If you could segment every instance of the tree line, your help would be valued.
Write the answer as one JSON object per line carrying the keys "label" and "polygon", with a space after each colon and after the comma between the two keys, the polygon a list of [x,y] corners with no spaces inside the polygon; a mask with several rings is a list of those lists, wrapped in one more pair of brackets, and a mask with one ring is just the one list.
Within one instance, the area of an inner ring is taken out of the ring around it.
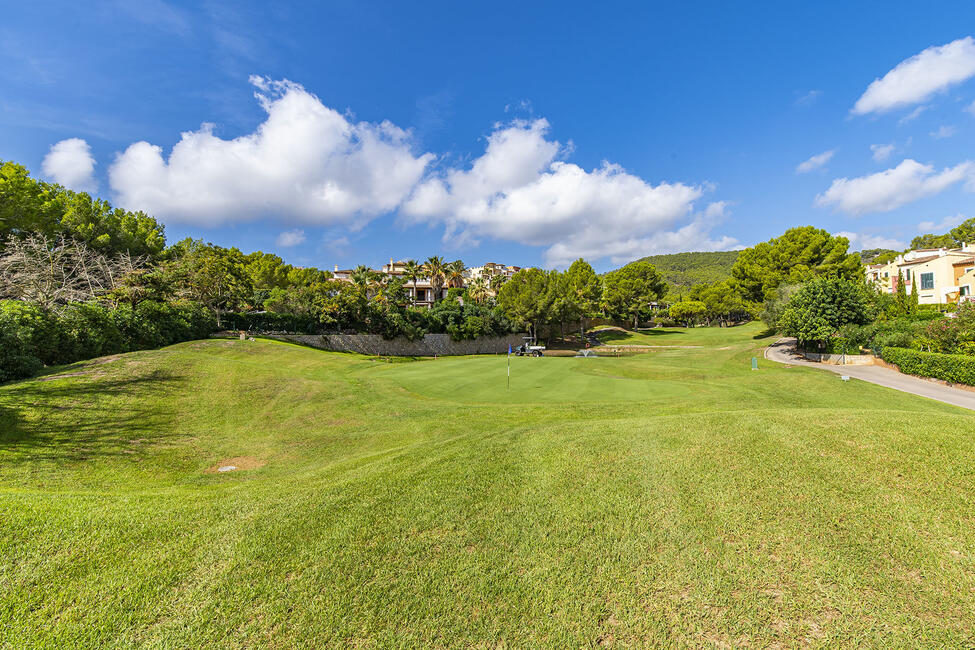
{"label": "tree line", "polygon": [[[408,260],[403,274],[387,274],[359,265],[346,280],[318,268],[292,266],[276,255],[259,251],[250,253],[189,238],[167,246],[163,226],[146,213],[121,210],[100,199],[32,178],[24,167],[5,161],[0,167],[0,327],[19,334],[19,348],[9,339],[5,344],[50,365],[93,354],[163,345],[220,328],[307,332],[360,332],[414,338],[433,332],[447,333],[457,340],[528,330],[534,336],[567,336],[567,327],[580,327],[583,336],[588,320],[599,317],[637,326],[642,322],[726,324],[746,320],[773,309],[783,289],[820,277],[863,278],[858,256],[848,253],[848,241],[812,227],[790,229],[780,237],[736,253],[729,278],[673,291],[655,265],[644,259],[601,275],[581,258],[564,271],[524,268],[508,279],[503,274],[466,281],[464,262],[433,256],[423,262]],[[428,279],[435,297],[431,308],[418,308],[414,301],[419,280]],[[84,344],[85,330],[100,330],[101,345]],[[41,351],[38,337],[61,341]]]}

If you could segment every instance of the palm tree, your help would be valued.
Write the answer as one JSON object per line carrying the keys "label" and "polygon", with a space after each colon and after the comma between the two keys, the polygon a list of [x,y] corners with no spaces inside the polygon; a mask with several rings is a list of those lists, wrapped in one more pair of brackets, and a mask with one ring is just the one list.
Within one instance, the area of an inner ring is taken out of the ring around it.
{"label": "palm tree", "polygon": [[487,298],[489,294],[489,289],[486,280],[482,277],[477,277],[469,283],[468,292],[469,297],[477,304],[482,304]]}
{"label": "palm tree", "polygon": [[496,296],[499,291],[502,285],[506,282],[507,278],[506,276],[500,273],[497,273],[490,278],[490,289]]}
{"label": "palm tree", "polygon": [[461,260],[456,260],[448,264],[447,263],[445,270],[447,278],[447,287],[462,287],[464,283],[464,274],[466,268]]}
{"label": "palm tree", "polygon": [[371,269],[364,265],[359,265],[351,272],[349,277],[353,284],[354,284],[362,290],[367,299],[373,297],[383,285],[385,276]]}
{"label": "palm tree", "polygon": [[351,271],[349,278],[352,283],[361,288],[367,289],[372,279],[372,271],[364,265],[360,264]]}
{"label": "palm tree", "polygon": [[423,265],[413,259],[405,261],[404,268],[404,278],[412,283],[413,291],[412,300],[414,307],[416,303],[417,287],[417,282],[423,275]]}
{"label": "palm tree", "polygon": [[435,302],[440,299],[440,293],[447,279],[447,268],[442,257],[432,256],[424,263],[423,268],[424,274],[430,281],[434,296],[433,301]]}

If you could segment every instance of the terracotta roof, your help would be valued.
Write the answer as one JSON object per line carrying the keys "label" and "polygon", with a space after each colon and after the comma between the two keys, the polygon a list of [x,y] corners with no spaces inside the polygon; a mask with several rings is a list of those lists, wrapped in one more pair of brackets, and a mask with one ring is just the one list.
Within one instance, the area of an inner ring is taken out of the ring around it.
{"label": "terracotta roof", "polygon": [[897,265],[900,267],[914,265],[923,263],[937,259],[941,256],[937,255],[934,255],[926,257],[918,258],[913,260],[899,264]]}
{"label": "terracotta roof", "polygon": [[958,266],[975,262],[975,257],[971,258],[969,258],[953,262],[953,266]]}

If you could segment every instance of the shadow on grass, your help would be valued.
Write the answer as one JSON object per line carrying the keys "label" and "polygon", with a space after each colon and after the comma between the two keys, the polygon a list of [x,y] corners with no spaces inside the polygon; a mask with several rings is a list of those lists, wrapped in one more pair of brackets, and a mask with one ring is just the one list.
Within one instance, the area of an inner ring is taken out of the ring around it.
{"label": "shadow on grass", "polygon": [[775,335],[778,333],[773,329],[769,328],[758,333],[753,336],[753,340],[758,340],[770,337]]}
{"label": "shadow on grass", "polygon": [[88,377],[81,381],[57,382],[26,381],[6,386],[0,397],[0,450],[5,462],[12,463],[40,460],[79,461],[101,456],[120,456],[132,454],[133,445],[156,444],[174,436],[167,432],[170,422],[168,413],[160,403],[161,393],[179,384],[179,377],[168,372],[156,370],[136,377],[115,378]]}
{"label": "shadow on grass", "polygon": [[[629,339],[634,334],[630,331],[610,330],[602,330],[597,333],[597,337],[604,342],[609,342]],[[649,336],[657,336],[682,334],[685,332],[664,329],[652,329],[640,330],[638,334]]]}

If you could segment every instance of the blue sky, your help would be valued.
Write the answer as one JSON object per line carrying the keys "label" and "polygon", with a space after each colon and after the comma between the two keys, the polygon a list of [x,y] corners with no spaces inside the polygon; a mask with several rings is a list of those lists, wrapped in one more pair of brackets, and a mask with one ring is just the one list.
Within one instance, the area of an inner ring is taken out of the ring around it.
{"label": "blue sky", "polygon": [[852,235],[855,248],[905,244],[922,230],[942,231],[974,213],[972,133],[975,128],[975,5],[969,2],[919,3],[673,3],[229,3],[142,2],[21,3],[5,8],[0,34],[0,158],[22,162],[36,174],[153,214],[165,224],[170,242],[189,235],[240,249],[274,251],[293,263],[327,268],[438,254],[476,264],[491,260],[523,265],[562,265],[582,254],[601,271],[649,253],[744,247],[805,223]]}

